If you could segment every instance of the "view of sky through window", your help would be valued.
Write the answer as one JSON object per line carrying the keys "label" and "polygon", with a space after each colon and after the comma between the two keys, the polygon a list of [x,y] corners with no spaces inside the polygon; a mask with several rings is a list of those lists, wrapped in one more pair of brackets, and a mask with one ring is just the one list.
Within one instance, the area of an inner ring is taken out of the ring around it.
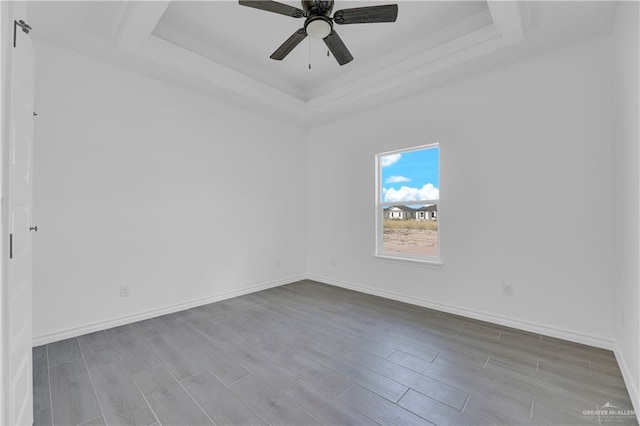
{"label": "view of sky through window", "polygon": [[438,162],[439,148],[435,147],[414,151],[392,154],[380,157],[382,190],[381,191],[382,202],[416,201],[430,199],[439,199],[439,166]]}

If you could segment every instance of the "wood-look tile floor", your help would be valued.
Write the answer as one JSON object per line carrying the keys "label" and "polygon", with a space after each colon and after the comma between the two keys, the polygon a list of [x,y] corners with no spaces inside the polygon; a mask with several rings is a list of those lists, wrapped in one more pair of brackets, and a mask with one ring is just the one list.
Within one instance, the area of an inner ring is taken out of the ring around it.
{"label": "wood-look tile floor", "polygon": [[296,283],[35,348],[33,354],[35,424],[76,425],[316,425],[432,424],[441,425],[516,425],[637,424],[635,416],[599,415],[595,411],[607,403],[621,411],[633,409],[615,358],[611,352],[452,315],[308,281]]}

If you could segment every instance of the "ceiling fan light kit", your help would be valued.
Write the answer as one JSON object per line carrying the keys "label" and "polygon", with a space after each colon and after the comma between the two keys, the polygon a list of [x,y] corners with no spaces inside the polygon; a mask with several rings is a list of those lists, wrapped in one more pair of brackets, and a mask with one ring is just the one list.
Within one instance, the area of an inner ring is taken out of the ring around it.
{"label": "ceiling fan light kit", "polygon": [[322,16],[313,16],[306,20],[304,29],[309,37],[316,39],[323,39],[327,37],[331,32],[333,26],[331,21],[329,18]]}
{"label": "ceiling fan light kit", "polygon": [[334,0],[302,0],[302,9],[273,1],[239,0],[240,5],[297,18],[306,18],[303,28],[299,29],[282,44],[270,57],[275,60],[282,60],[303,40],[308,36],[315,39],[322,39],[341,66],[353,61],[353,57],[334,29],[334,24],[343,25],[347,24],[395,22],[397,18],[398,8],[397,4],[354,8],[336,11],[333,17],[330,17],[334,4]]}

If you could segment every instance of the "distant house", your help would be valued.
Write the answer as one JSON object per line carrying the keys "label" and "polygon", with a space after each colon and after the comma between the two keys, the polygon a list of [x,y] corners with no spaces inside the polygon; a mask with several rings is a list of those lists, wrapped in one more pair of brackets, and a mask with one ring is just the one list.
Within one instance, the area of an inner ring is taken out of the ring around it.
{"label": "distant house", "polygon": [[407,220],[411,219],[418,220],[437,220],[437,205],[435,204],[416,209],[406,206],[391,206],[384,209],[384,219],[399,220]]}
{"label": "distant house", "polygon": [[438,214],[437,203],[432,205],[426,206],[415,210],[415,216],[414,216],[416,220],[437,220]]}
{"label": "distant house", "polygon": [[384,209],[384,219],[402,220],[413,219],[414,217],[415,210],[409,207],[405,206],[391,206]]}

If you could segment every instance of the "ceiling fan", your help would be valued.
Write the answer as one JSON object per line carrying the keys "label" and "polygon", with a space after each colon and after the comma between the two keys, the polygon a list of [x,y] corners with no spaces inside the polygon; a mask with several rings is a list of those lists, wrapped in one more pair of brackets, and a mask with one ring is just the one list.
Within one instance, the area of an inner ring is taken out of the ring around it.
{"label": "ceiling fan", "polygon": [[254,8],[297,18],[306,18],[303,28],[299,29],[280,46],[270,57],[275,60],[282,60],[303,40],[308,36],[314,38],[323,40],[340,65],[344,65],[352,61],[353,57],[341,39],[333,28],[334,24],[342,25],[349,24],[368,23],[395,22],[398,14],[398,8],[397,4],[353,8],[349,9],[338,10],[330,17],[334,4],[333,0],[324,1],[318,0],[302,0],[303,10],[286,4],[273,1],[239,0],[240,5]]}

